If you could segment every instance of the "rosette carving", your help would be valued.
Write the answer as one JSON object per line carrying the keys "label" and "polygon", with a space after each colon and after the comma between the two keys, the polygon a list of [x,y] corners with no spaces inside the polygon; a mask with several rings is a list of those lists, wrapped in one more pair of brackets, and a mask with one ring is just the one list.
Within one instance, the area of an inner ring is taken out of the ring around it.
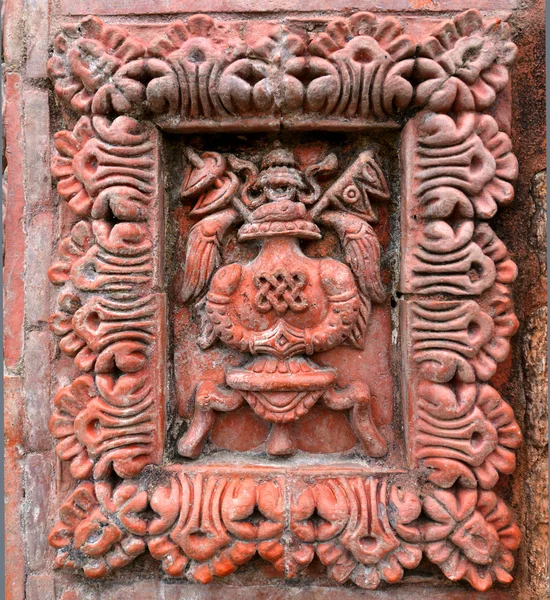
{"label": "rosette carving", "polygon": [[[514,566],[513,550],[517,549],[521,537],[519,529],[513,521],[509,510],[493,492],[458,488],[452,491],[436,490],[425,497],[421,503],[417,500],[419,512],[421,505],[422,514],[420,519],[407,524],[396,522],[396,530],[401,537],[412,543],[418,543],[429,560],[438,565],[446,576],[453,581],[465,579],[477,590],[485,591],[491,587],[494,581],[502,583],[510,583],[512,579],[510,572]],[[391,501],[399,509],[403,502],[395,490]]]}
{"label": "rosette carving", "polygon": [[145,54],[146,50],[142,43],[130,37],[123,27],[106,25],[98,17],[88,16],[75,26],[66,26],[54,39],[54,55],[49,59],[47,67],[49,76],[54,82],[56,93],[79,113],[100,112],[98,105],[101,95],[95,94],[111,81],[116,72],[125,64]]}
{"label": "rosette carving", "polygon": [[[87,577],[94,578],[102,577],[129,564],[147,548],[143,540],[121,529],[100,506],[92,483],[86,482],[80,484],[59,509],[60,518],[50,533],[49,542],[58,552],[55,565],[71,569],[80,568]],[[116,504],[123,504],[125,499],[123,494],[114,499]]]}
{"label": "rosette carving", "polygon": [[505,88],[508,82],[508,69],[515,60],[517,49],[511,38],[511,30],[509,25],[498,18],[491,18],[484,21],[478,10],[472,9],[440,24],[430,35],[420,42],[416,69],[421,80],[416,89],[416,103],[436,112],[463,111],[483,111],[493,104],[497,94]]}

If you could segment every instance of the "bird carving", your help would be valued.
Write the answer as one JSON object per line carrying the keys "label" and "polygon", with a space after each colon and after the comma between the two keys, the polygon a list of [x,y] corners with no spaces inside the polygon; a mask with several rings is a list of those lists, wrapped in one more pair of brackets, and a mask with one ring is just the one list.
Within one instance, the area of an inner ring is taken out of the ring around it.
{"label": "bird carving", "polygon": [[203,217],[192,228],[189,234],[181,295],[183,301],[200,300],[206,292],[209,280],[220,264],[222,241],[227,232],[238,223],[254,221],[253,215],[262,205],[285,198],[303,205],[305,218],[334,231],[342,247],[345,260],[356,280],[360,302],[359,316],[347,342],[357,347],[363,347],[372,304],[384,302],[385,292],[380,273],[380,245],[372,224],[377,223],[377,215],[372,205],[373,201],[383,202],[389,200],[389,189],[373,148],[362,152],[344,172],[323,192],[318,179],[336,171],[338,160],[334,154],[329,154],[317,163],[301,169],[297,168],[290,153],[284,150],[277,150],[271,153],[272,158],[259,169],[254,163],[231,156],[226,159],[217,153],[206,152],[201,155],[187,148],[188,168],[182,190],[182,200],[195,199],[196,203],[189,216]]}

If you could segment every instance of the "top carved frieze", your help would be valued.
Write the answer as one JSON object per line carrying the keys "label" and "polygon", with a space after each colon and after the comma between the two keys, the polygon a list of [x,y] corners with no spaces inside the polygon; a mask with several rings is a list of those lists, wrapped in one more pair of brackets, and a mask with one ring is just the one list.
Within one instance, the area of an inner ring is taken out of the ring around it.
{"label": "top carved frieze", "polygon": [[397,18],[358,11],[349,18],[337,17],[313,32],[272,22],[221,22],[203,14],[170,24],[150,41],[139,40],[122,27],[105,24],[97,17],[87,17],[78,24],[65,26],[54,40],[54,53],[47,66],[58,96],[79,113],[107,116],[124,115],[151,119],[167,130],[207,130],[214,127],[229,130],[268,130],[282,127],[307,129],[326,128],[351,129],[373,124],[393,124],[403,120],[411,108],[427,108],[438,113],[487,110],[508,83],[508,69],[517,54],[508,24],[497,18],[483,19],[478,10],[470,10],[442,23],[420,41],[405,33]]}

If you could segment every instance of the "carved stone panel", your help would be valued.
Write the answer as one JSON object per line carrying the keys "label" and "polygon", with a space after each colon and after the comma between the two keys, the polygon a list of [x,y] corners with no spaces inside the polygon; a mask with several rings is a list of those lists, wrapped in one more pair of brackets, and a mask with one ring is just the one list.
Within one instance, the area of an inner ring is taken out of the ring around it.
{"label": "carved stone panel", "polygon": [[53,36],[47,71],[55,97],[51,165],[59,206],[60,238],[47,276],[55,288],[56,307],[48,322],[59,347],[52,368],[52,410],[48,428],[55,441],[57,510],[48,535],[63,600],[71,600],[71,583],[94,579],[108,595],[114,581],[142,581],[144,573],[181,595],[195,583],[239,590],[272,582],[292,589],[311,584],[333,592],[423,583],[436,589],[442,579],[464,580],[478,592],[512,582],[520,533],[506,487],[523,437],[499,374],[519,325],[512,298],[518,270],[492,219],[512,202],[519,169],[510,135],[510,71],[517,51],[505,13],[468,10],[446,18],[351,11],[314,17],[187,14],[181,18],[72,17]]}

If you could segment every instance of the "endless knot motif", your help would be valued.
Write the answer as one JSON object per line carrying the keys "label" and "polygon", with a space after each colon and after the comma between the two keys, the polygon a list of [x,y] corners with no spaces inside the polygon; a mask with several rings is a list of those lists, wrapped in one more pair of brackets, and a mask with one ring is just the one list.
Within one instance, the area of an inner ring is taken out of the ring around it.
{"label": "endless knot motif", "polygon": [[283,316],[289,308],[292,312],[304,312],[310,305],[301,293],[306,284],[306,276],[302,273],[294,273],[283,269],[272,274],[264,273],[257,274],[254,278],[254,284],[259,290],[254,300],[254,305],[259,312],[266,313],[273,309],[279,316]]}

